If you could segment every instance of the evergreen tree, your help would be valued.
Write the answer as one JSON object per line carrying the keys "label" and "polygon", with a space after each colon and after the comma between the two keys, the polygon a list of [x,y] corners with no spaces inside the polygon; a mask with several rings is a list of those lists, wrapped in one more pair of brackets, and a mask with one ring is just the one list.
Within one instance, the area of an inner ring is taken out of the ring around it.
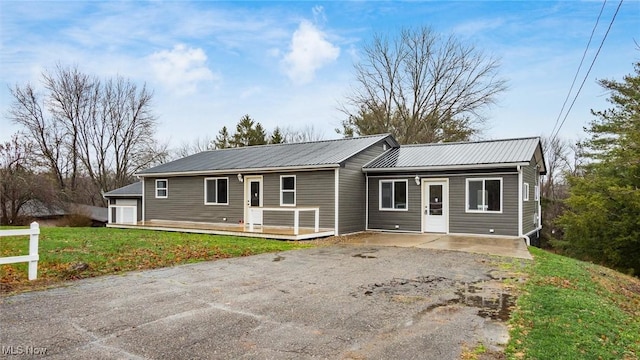
{"label": "evergreen tree", "polygon": [[242,147],[250,145],[252,141],[252,134],[255,130],[254,127],[255,121],[248,115],[244,115],[239,121],[236,127],[236,131],[230,143],[232,147]]}
{"label": "evergreen tree", "polygon": [[257,124],[256,122],[255,128],[251,135],[251,141],[249,145],[251,146],[256,145],[263,145],[267,144],[267,135],[265,130],[262,125],[258,122]]}
{"label": "evergreen tree", "polygon": [[609,100],[613,107],[603,111],[591,111],[595,118],[585,130],[590,134],[590,138],[583,142],[587,158],[592,160],[583,170],[581,175],[568,178],[570,185],[570,195],[567,201],[568,209],[559,220],[565,234],[564,240],[558,243],[568,254],[587,260],[598,262],[626,272],[640,274],[640,61],[634,65],[635,74],[625,76],[622,83],[612,80],[599,80],[600,85],[611,93]]}
{"label": "evergreen tree", "polygon": [[214,141],[214,145],[215,149],[225,149],[230,147],[230,139],[228,131],[225,125],[221,130],[220,130],[218,135]]}
{"label": "evergreen tree", "polygon": [[230,142],[230,147],[239,147],[259,145],[263,145],[267,143],[267,139],[266,132],[263,127],[259,122],[255,122],[249,115],[244,115],[239,121],[236,126],[236,130]]}
{"label": "evergreen tree", "polygon": [[271,144],[280,144],[285,142],[284,139],[283,135],[279,127],[276,127],[271,135],[269,142]]}

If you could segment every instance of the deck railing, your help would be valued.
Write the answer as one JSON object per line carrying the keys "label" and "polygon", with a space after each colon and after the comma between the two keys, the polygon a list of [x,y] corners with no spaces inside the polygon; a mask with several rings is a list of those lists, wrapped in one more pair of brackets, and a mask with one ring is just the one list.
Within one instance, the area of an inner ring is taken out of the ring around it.
{"label": "deck railing", "polygon": [[249,209],[249,217],[247,223],[249,226],[249,230],[250,232],[254,231],[254,226],[253,219],[257,217],[253,213],[259,211],[264,212],[264,211],[287,212],[294,212],[294,235],[299,235],[299,216],[300,212],[305,211],[313,211],[315,216],[315,226],[314,230],[316,233],[319,232],[319,207],[293,207],[289,208],[285,207],[256,207]]}

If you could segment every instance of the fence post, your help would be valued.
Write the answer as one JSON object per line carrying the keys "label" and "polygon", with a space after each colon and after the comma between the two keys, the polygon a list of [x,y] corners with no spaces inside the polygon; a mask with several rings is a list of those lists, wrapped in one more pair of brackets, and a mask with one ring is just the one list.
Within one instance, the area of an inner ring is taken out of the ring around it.
{"label": "fence post", "polygon": [[30,232],[29,252],[29,256],[36,258],[33,260],[29,261],[28,270],[28,280],[35,280],[37,277],[38,253],[38,245],[40,229],[39,228],[39,224],[36,222],[32,222],[30,225],[31,234]]}

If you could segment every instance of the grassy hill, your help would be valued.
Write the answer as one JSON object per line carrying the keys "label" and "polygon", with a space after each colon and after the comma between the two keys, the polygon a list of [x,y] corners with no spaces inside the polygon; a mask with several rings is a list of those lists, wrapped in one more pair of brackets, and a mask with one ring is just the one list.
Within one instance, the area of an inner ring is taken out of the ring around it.
{"label": "grassy hill", "polygon": [[511,339],[507,349],[507,357],[514,359],[637,359],[640,355],[640,280],[597,265],[583,262],[534,248],[530,248],[535,260],[528,268],[529,278],[524,285],[511,319]]}

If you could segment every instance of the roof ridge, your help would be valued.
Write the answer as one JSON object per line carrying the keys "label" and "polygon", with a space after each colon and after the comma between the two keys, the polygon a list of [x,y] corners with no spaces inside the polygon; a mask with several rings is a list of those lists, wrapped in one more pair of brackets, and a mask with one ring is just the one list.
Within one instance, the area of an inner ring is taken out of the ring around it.
{"label": "roof ridge", "polygon": [[480,143],[501,142],[519,140],[540,139],[540,136],[532,136],[528,137],[509,138],[501,139],[484,140],[466,141],[451,142],[437,143],[413,144],[400,145],[402,147],[414,147],[437,146],[453,145],[464,144],[475,144]]}
{"label": "roof ridge", "polygon": [[369,138],[378,137],[382,138],[390,135],[388,132],[383,134],[378,134],[361,136],[347,137],[340,138],[336,139],[330,139],[314,140],[299,142],[282,143],[276,144],[250,145],[252,146],[235,147],[220,149],[213,149],[201,151],[203,152],[244,149],[249,148],[257,148],[272,147],[301,144],[318,143],[334,142],[341,141],[345,141],[361,139]]}

